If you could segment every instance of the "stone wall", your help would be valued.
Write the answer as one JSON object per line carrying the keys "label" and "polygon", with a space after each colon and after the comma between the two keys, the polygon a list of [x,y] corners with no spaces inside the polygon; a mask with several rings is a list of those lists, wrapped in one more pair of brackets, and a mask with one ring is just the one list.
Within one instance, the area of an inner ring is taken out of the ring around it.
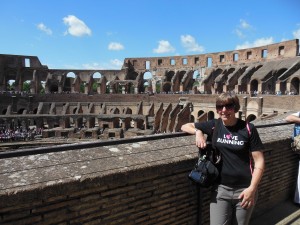
{"label": "stone wall", "polygon": [[[135,104],[141,102],[145,105],[149,106],[152,102],[157,103],[180,103],[182,98],[194,104],[198,104],[202,105],[205,111],[205,105],[210,104],[214,106],[217,95],[192,94],[188,95],[180,94],[159,94],[151,95],[143,94],[134,95],[136,94],[128,95],[117,94],[111,95],[99,95],[89,96],[82,94],[53,94],[49,95],[30,95],[25,97],[16,95],[15,99],[10,96],[1,96],[0,112],[6,109],[10,105],[16,104],[14,107],[18,110],[24,107],[28,112],[30,111],[29,107],[33,108],[37,108],[40,102],[52,103],[52,102],[65,104],[73,102],[92,103],[104,103],[108,105],[121,106],[130,106]],[[263,98],[263,111],[278,110],[282,113],[291,110],[296,110],[300,108],[299,95],[285,95],[281,96],[271,95],[258,95],[257,98]],[[238,95],[241,105],[244,98],[247,97],[249,102],[253,98],[249,95]]]}
{"label": "stone wall", "polygon": [[[252,63],[260,61],[268,61],[270,60],[287,58],[297,56],[299,52],[297,48],[299,45],[299,40],[295,39],[287,41],[264,46],[252,48],[229,51],[194,55],[173,56],[167,57],[152,57],[130,58],[125,58],[124,62],[131,65],[138,71],[144,71],[146,67],[146,62],[150,63],[149,64],[149,70],[155,70],[157,75],[160,73],[160,69],[170,68],[183,69],[199,67],[208,67],[207,59],[210,58],[212,59],[212,65],[215,66],[236,64],[247,63]],[[266,51],[267,53],[265,57],[263,57],[263,51]],[[234,55],[237,54],[238,58],[236,61]]]}
{"label": "stone wall", "polygon": [[[89,95],[111,93],[134,94],[152,93],[203,93],[212,94],[230,91],[238,93],[252,93],[256,92],[274,94],[279,93],[286,94],[291,93],[299,95],[299,70],[300,66],[299,49],[299,40],[295,39],[253,48],[194,55],[159,57],[125,58],[121,70],[85,70],[63,69],[50,69],[46,66],[41,64],[36,56],[8,55],[0,54],[0,92],[11,93],[12,89],[19,93],[25,91],[33,94],[46,93],[83,93]],[[24,81],[30,85],[29,91],[23,88]],[[6,82],[14,83],[13,87]]]}
{"label": "stone wall", "polygon": [[[24,152],[20,151],[14,153],[20,157],[4,158],[4,154],[0,152],[0,224],[6,225],[11,224],[100,224],[104,225],[123,224],[197,224],[197,194],[196,187],[188,180],[187,175],[193,166],[197,157],[197,150],[194,145],[194,136],[187,136],[179,133],[171,135],[155,135],[119,141],[96,142],[88,144],[74,144],[48,148],[35,149],[36,154],[22,156]],[[290,149],[290,136],[292,129],[292,124],[267,128],[259,128],[258,130],[265,145],[264,153],[266,161],[266,170],[260,186],[259,199],[254,213],[254,217],[259,215],[292,196],[295,186],[297,173],[298,159]],[[208,224],[209,219],[208,208],[209,195],[208,190],[203,190],[202,220],[204,224]]]}

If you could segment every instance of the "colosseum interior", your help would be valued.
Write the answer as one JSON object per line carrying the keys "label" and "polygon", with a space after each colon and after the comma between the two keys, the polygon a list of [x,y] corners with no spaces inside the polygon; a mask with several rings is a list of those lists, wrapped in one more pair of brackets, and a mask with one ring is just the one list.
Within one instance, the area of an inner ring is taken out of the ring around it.
{"label": "colosseum interior", "polygon": [[[122,224],[144,225],[149,224],[209,224],[209,189],[201,190],[190,182],[187,175],[198,159],[198,150],[195,146],[194,136],[178,132],[183,123],[194,121],[203,121],[216,117],[215,100],[218,93],[230,91],[238,94],[241,104],[237,117],[254,122],[265,147],[263,151],[266,161],[266,169],[260,185],[259,195],[253,217],[259,220],[261,215],[266,213],[270,219],[282,220],[288,225],[299,221],[299,214],[290,211],[282,217],[268,212],[272,208],[288,201],[292,204],[291,196],[294,192],[297,181],[299,158],[291,149],[290,143],[293,124],[281,123],[288,113],[300,111],[299,86],[300,71],[299,40],[295,39],[261,47],[241,50],[197,55],[145,58],[125,58],[122,70],[54,70],[42,65],[37,56],[7,55],[0,54],[0,181],[0,224],[99,224],[103,225]],[[203,197],[200,202],[200,192]]]}
{"label": "colosseum interior", "polygon": [[194,55],[162,57],[125,58],[121,70],[86,70],[64,69],[51,69],[41,63],[37,56],[12,55],[0,54],[0,97],[1,101],[0,110],[0,129],[33,129],[41,131],[39,137],[47,138],[58,137],[65,139],[107,139],[122,138],[160,133],[172,133],[180,131],[181,124],[191,121],[201,121],[214,118],[216,114],[214,102],[217,94],[223,92],[234,92],[239,96],[242,106],[238,113],[238,117],[252,121],[266,120],[300,108],[299,93],[300,64],[299,49],[299,40],[295,39],[260,47],[222,52]]}

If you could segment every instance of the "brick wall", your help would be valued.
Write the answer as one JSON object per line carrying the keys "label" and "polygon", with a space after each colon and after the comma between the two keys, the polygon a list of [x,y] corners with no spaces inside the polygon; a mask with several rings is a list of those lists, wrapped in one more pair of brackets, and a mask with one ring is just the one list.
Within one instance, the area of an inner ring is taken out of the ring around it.
{"label": "brick wall", "polygon": [[[78,147],[71,151],[67,151],[20,157],[0,159],[0,224],[4,225],[47,224],[99,224],[104,225],[123,224],[197,224],[197,194],[196,187],[188,180],[187,175],[193,166],[197,156],[194,144],[194,136],[182,136],[171,138],[164,138],[158,135],[158,139],[142,141],[136,139],[131,143],[125,143],[116,142],[107,146],[91,147]],[[257,216],[284,200],[290,198],[293,193],[296,180],[298,160],[289,148],[290,144],[289,138],[291,126],[276,127],[259,129],[260,134],[265,145],[264,153],[266,158],[266,170],[260,186],[259,197],[254,215]],[[207,190],[203,190],[203,199],[202,218],[203,224],[208,224],[209,220],[208,206],[209,194]]]}

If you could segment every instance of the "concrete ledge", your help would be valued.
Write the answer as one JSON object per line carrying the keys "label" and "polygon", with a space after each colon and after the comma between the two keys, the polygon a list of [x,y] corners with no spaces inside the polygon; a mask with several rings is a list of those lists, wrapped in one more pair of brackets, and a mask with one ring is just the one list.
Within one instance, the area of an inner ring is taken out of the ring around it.
{"label": "concrete ledge", "polygon": [[[189,136],[178,136],[171,138],[160,138],[149,140],[136,138],[124,143],[112,142],[106,146],[96,146],[92,143],[88,148],[83,148],[79,145],[73,150],[68,147],[67,151],[43,153],[34,155],[6,158],[0,159],[0,223],[5,224],[53,224],[68,223],[91,224],[157,224],[161,223],[176,224],[195,224],[197,220],[197,213],[199,209],[197,203],[197,189],[189,182],[187,175],[193,166],[197,157],[194,135]],[[260,186],[259,199],[254,214],[254,218],[259,216],[287,198],[293,193],[298,167],[298,159],[290,149],[290,142],[289,137],[291,125],[276,127],[258,129],[265,145],[266,171]],[[209,224],[209,190],[204,190],[201,210],[203,224]]]}

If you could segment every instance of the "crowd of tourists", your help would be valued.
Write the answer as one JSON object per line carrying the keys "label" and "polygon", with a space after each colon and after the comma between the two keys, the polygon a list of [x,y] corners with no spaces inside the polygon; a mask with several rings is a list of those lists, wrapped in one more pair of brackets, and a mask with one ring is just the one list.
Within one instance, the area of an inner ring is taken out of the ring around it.
{"label": "crowd of tourists", "polygon": [[3,126],[1,127],[0,128],[0,142],[4,142],[21,141],[31,141],[35,139],[38,136],[42,135],[42,128],[37,129],[35,128],[29,128],[17,127],[14,129],[7,128]]}

